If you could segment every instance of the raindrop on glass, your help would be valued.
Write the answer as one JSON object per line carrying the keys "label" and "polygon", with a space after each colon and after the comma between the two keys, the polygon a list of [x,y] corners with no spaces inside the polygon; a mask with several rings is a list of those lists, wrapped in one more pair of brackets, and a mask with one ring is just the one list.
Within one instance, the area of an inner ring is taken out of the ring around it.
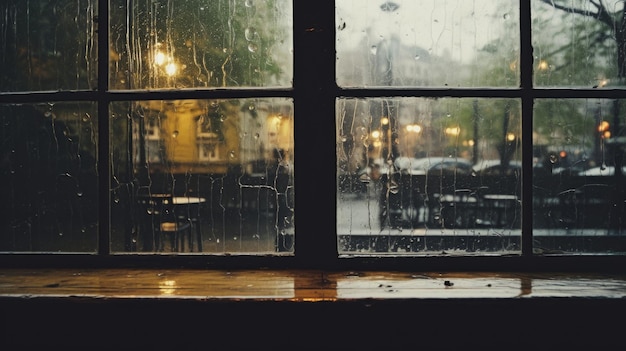
{"label": "raindrop on glass", "polygon": [[378,46],[375,45],[371,46],[370,50],[371,54],[376,55],[377,53],[377,47]]}
{"label": "raindrop on glass", "polygon": [[179,134],[179,130],[178,132],[177,130],[173,132],[172,135],[173,138],[177,138]]}
{"label": "raindrop on glass", "polygon": [[503,16],[504,21],[505,20],[508,20],[510,18],[510,14],[509,13],[505,13]]}
{"label": "raindrop on glass", "polygon": [[391,182],[389,186],[389,192],[393,194],[398,194],[399,190],[398,184],[394,182]]}
{"label": "raindrop on glass", "polygon": [[557,161],[557,156],[553,154],[552,153],[549,157],[549,162],[553,164],[555,164]]}
{"label": "raindrop on glass", "polygon": [[234,159],[236,155],[235,151],[233,150],[232,149],[229,153],[229,157],[232,159]]}
{"label": "raindrop on glass", "polygon": [[254,5],[254,1],[252,0],[246,0],[244,4],[245,4],[246,7],[253,7]]}
{"label": "raindrop on glass", "polygon": [[367,174],[362,174],[359,178],[359,179],[361,182],[366,184],[370,183],[371,179],[369,175]]}
{"label": "raindrop on glass", "polygon": [[250,41],[254,41],[257,38],[258,34],[255,28],[253,27],[249,27],[245,29],[245,36],[246,40]]}
{"label": "raindrop on glass", "polygon": [[254,138],[255,139],[259,139],[260,137],[259,133],[255,133]]}
{"label": "raindrop on glass", "polygon": [[253,53],[254,53],[258,50],[258,46],[253,43],[250,43],[248,46],[248,50]]}

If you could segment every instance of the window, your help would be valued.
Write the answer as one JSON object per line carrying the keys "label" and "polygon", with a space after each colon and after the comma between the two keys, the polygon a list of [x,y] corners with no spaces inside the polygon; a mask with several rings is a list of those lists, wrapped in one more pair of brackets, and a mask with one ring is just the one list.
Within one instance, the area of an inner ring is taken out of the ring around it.
{"label": "window", "polygon": [[606,261],[624,254],[623,136],[621,39],[612,25],[613,7],[584,2],[488,0],[462,1],[329,1],[247,0],[183,1],[53,0],[33,2],[10,1],[3,4],[1,61],[0,102],[3,198],[0,243],[3,261],[66,259],[73,264],[147,262],[154,264],[276,266],[428,267],[432,264],[461,269],[482,267],[519,269],[548,256],[559,262]]}

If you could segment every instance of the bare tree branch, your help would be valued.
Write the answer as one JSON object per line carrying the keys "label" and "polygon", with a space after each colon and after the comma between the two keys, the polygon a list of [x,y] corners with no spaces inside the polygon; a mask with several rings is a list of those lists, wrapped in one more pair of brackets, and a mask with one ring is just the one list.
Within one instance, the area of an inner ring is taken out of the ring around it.
{"label": "bare tree branch", "polygon": [[596,1],[591,1],[589,2],[597,8],[597,12],[593,12],[578,8],[570,6],[566,6],[559,3],[553,0],[542,0],[540,1],[555,8],[567,12],[572,13],[595,18],[604,23],[612,28],[616,28],[616,22],[611,15],[607,10],[605,5],[603,4],[602,0]]}

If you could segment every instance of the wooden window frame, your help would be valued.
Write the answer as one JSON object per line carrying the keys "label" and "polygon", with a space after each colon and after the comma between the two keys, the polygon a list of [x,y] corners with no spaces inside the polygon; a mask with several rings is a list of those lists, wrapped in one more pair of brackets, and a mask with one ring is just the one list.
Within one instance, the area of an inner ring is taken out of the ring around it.
{"label": "wooden window frame", "polygon": [[[384,89],[341,89],[335,83],[335,5],[333,0],[293,1],[294,17],[294,81],[292,89],[253,89],[133,92],[108,90],[108,79],[99,79],[95,91],[62,92],[0,93],[0,103],[32,103],[54,101],[93,101],[98,103],[98,169],[103,170],[99,176],[99,246],[97,254],[65,254],[17,253],[0,255],[0,267],[137,267],[266,268],[357,270],[490,271],[624,271],[626,256],[605,254],[589,255],[534,255],[532,236],[532,201],[522,201],[522,255],[455,257],[381,256],[340,258],[337,251],[336,200],[336,162],[335,100],[341,97],[464,97],[514,98],[521,100],[522,116],[522,145],[532,145],[533,100],[539,98],[626,98],[626,90],[570,89],[538,89],[533,87],[532,70],[533,60],[531,34],[531,0],[520,0],[520,86],[516,88],[497,89],[442,89],[436,88]],[[248,97],[277,97],[294,98],[295,147],[296,227],[295,252],[293,256],[254,255],[141,255],[112,253],[109,238],[110,225],[109,142],[109,106],[111,102],[147,99],[218,99]],[[108,0],[98,0],[98,77],[109,77],[109,53]],[[532,199],[532,177],[522,177],[522,199]],[[523,174],[532,174],[532,152],[523,152]]]}

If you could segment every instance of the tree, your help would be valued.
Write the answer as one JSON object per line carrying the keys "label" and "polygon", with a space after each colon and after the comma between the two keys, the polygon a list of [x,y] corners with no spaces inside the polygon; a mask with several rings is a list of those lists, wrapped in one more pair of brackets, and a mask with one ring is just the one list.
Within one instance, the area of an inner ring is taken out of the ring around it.
{"label": "tree", "polygon": [[[598,50],[602,54],[607,54],[604,48],[615,48],[616,52],[614,53],[616,78],[620,80],[626,77],[626,5],[620,1],[615,1],[610,8],[606,5],[606,1],[600,0],[591,0],[587,2],[580,1],[578,5],[573,5],[571,1],[553,0],[539,0],[544,4],[569,14],[573,14],[585,17],[592,20],[585,29],[588,33],[580,32],[577,35],[588,35],[589,40],[585,42],[590,46],[586,49],[593,51]],[[575,44],[572,40],[567,45],[557,49],[557,52]]]}

